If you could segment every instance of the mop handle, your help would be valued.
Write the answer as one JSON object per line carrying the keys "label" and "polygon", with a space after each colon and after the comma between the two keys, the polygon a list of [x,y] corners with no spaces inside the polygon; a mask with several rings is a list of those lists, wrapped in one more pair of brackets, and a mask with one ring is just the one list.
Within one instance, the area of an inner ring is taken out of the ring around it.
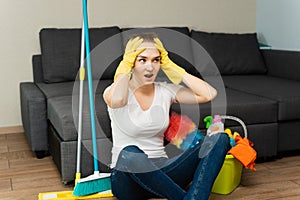
{"label": "mop handle", "polygon": [[84,31],[84,21],[82,22],[81,41],[81,48],[80,67],[79,76],[80,82],[79,105],[79,109],[78,128],[78,132],[77,151],[77,167],[76,172],[79,173],[80,171],[81,150],[82,132],[82,119],[83,101],[83,87],[85,75],[84,60],[85,43],[84,38],[85,40]]}
{"label": "mop handle", "polygon": [[93,150],[94,166],[94,171],[99,171],[98,166],[98,162],[97,158],[98,158],[96,138],[96,129],[95,124],[94,107],[93,91],[92,80],[92,72],[91,68],[90,51],[89,31],[88,28],[89,27],[88,23],[87,4],[87,0],[82,0],[83,6],[84,27],[85,37],[86,58],[87,64],[88,87],[89,96],[90,108],[91,123],[92,141]]}

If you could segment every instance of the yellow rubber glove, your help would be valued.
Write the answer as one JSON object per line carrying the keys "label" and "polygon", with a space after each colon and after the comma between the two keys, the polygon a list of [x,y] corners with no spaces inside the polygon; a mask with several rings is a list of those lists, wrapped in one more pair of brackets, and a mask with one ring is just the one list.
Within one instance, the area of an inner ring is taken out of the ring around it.
{"label": "yellow rubber glove", "polygon": [[118,76],[118,75],[123,74],[128,74],[128,75],[130,79],[130,72],[134,65],[135,60],[138,55],[145,50],[145,48],[137,49],[143,42],[143,39],[139,37],[135,37],[135,38],[129,40],[126,46],[125,51],[123,56],[123,60],[122,60],[117,68],[114,76],[114,80],[116,80]]}
{"label": "yellow rubber glove", "polygon": [[168,53],[163,46],[162,42],[157,38],[154,38],[155,45],[158,50],[160,51],[161,57],[161,68],[167,76],[173,83],[177,85],[178,84],[182,81],[183,76],[187,73],[184,69],[176,64],[168,57]]}

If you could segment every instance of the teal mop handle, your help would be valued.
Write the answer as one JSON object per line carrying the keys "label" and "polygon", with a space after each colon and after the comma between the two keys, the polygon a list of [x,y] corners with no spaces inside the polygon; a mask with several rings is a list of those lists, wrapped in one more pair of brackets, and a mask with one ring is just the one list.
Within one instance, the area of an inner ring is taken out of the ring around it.
{"label": "teal mop handle", "polygon": [[90,109],[91,122],[92,142],[93,149],[94,167],[94,171],[99,171],[98,166],[98,159],[97,161],[98,155],[97,149],[96,134],[95,120],[94,111],[94,98],[93,94],[92,77],[91,63],[90,56],[90,47],[88,23],[87,3],[87,0],[82,0],[83,8],[84,28],[85,41],[86,53],[87,68],[88,86],[89,97]]}

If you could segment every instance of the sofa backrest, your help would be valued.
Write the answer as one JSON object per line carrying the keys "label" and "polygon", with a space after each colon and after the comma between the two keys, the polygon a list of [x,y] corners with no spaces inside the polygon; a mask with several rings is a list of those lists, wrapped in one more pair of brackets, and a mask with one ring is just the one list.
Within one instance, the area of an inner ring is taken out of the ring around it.
{"label": "sofa backrest", "polygon": [[[90,36],[91,50],[110,37],[114,36],[119,39],[114,41],[114,47],[107,46],[108,54],[110,54],[111,49],[115,49],[113,53],[117,55],[115,60],[109,66],[105,66],[104,72],[101,72],[101,79],[112,79],[116,68],[121,60],[124,49],[129,35],[138,31],[157,31],[166,46],[170,57],[173,61],[187,70],[191,74],[201,77],[201,72],[193,66],[201,65],[207,61],[194,60],[202,53],[193,48],[192,43],[198,42],[210,56],[218,68],[219,72],[223,75],[258,74],[266,74],[267,70],[261,53],[259,49],[257,38],[255,33],[241,34],[217,33],[210,33],[193,30],[190,31],[188,27],[144,28],[140,29],[126,28],[120,29],[119,27],[113,26],[114,27],[90,28]],[[41,57],[34,56],[33,64],[41,64],[41,69],[33,72],[43,74],[41,75],[34,75],[40,82],[42,78],[44,83],[51,83],[71,81],[75,80],[78,73],[80,62],[81,28],[71,29],[63,29],[45,28],[40,31],[40,35]],[[103,55],[96,59],[94,65],[99,65],[99,62],[110,55]],[[179,33],[177,35],[165,30],[170,30]],[[190,40],[185,39],[190,37]],[[182,37],[184,34],[186,38]]]}
{"label": "sofa backrest", "polygon": [[[218,33],[211,33],[199,31],[191,30],[191,38],[199,43],[207,52],[211,57],[215,63],[219,70],[222,75],[231,75],[254,74],[265,74],[267,71],[262,55],[259,49],[256,33],[240,34]],[[194,52],[194,57],[197,57],[198,52]]]}
{"label": "sofa backrest", "polygon": [[[40,31],[41,60],[42,66],[42,70],[44,82],[49,83],[72,81],[76,78],[80,64],[81,33],[81,29],[63,29],[45,28]],[[99,44],[106,39],[121,32],[118,27],[114,26],[115,27],[94,28],[90,28],[90,33],[89,35],[90,39],[91,51]],[[121,39],[118,47],[121,55],[122,48]]]}
{"label": "sofa backrest", "polygon": [[262,51],[266,65],[268,69],[268,75],[283,78],[300,81],[300,51],[286,50],[262,50]]}
{"label": "sofa backrest", "polygon": [[41,55],[39,54],[35,55],[33,55],[32,58],[32,63],[33,75],[33,79],[35,83],[40,83],[44,82],[43,73],[42,65],[41,60]]}

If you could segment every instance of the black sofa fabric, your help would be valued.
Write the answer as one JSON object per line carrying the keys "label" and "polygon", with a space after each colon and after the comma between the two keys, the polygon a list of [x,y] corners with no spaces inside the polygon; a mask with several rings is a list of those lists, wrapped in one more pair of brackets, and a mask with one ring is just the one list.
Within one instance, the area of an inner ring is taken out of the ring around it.
{"label": "black sofa fabric", "polygon": [[[204,130],[203,118],[211,114],[213,106],[225,110],[227,114],[241,118],[247,126],[249,140],[253,141],[259,157],[272,157],[281,152],[300,149],[300,135],[297,131],[300,127],[300,81],[299,52],[271,50],[260,50],[255,33],[240,34],[218,33],[210,33],[194,30],[190,31],[188,27],[170,27],[169,30],[180,32],[181,36],[176,39],[165,37],[165,41],[172,50],[172,43],[180,44],[180,50],[175,49],[169,53],[171,59],[191,73],[207,80],[218,89],[223,87],[223,91],[218,91],[221,98],[217,99],[210,103],[198,105],[173,105],[172,110],[183,112],[193,119],[198,120],[199,130]],[[22,121],[28,141],[33,151],[49,151],[62,176],[62,181],[73,181],[75,176],[78,116],[78,100],[79,82],[77,77],[80,60],[80,49],[81,29],[50,29],[41,29],[40,35],[41,55],[32,56],[34,82],[20,83]],[[91,28],[90,32],[92,55],[94,59],[92,65],[97,67],[99,71],[94,71],[95,111],[97,122],[97,139],[100,157],[99,162],[101,171],[107,171],[110,160],[111,136],[110,122],[102,95],[103,90],[112,82],[115,69],[122,58],[122,54],[128,35],[135,30],[128,28],[124,29],[114,26],[113,27]],[[82,174],[92,173],[93,167],[90,145],[91,141],[89,119],[90,115],[88,105],[83,109],[83,139]],[[242,133],[241,126],[233,121],[226,121],[226,126]],[[84,106],[88,104],[87,84],[85,81]],[[217,76],[223,80],[221,85],[215,82]],[[161,29],[139,29],[139,31],[156,31]],[[211,70],[215,65],[221,74]],[[202,45],[203,49],[196,48],[195,43]],[[105,51],[96,48],[100,43]],[[160,74],[158,78],[163,80],[165,74]],[[203,59],[203,53],[211,56]],[[112,43],[104,43],[110,39]]]}
{"label": "black sofa fabric", "polygon": [[[277,117],[279,121],[293,120],[300,119],[300,93],[295,91],[297,91],[300,89],[300,82],[292,80],[284,79],[276,77],[258,75],[250,76],[245,76],[228,76],[224,77],[224,81],[227,86],[235,89],[241,91],[247,91],[249,94],[253,94],[259,96],[264,97],[275,100],[278,104],[278,115]],[[268,115],[267,111],[264,115]]]}
{"label": "black sofa fabric", "polygon": [[219,70],[222,75],[228,75],[255,74],[264,74],[267,70],[264,63],[263,58],[258,46],[257,37],[255,33],[251,34],[236,34],[214,33],[210,33],[198,31],[191,31],[191,37],[202,45],[205,49],[210,55],[216,64]]}

